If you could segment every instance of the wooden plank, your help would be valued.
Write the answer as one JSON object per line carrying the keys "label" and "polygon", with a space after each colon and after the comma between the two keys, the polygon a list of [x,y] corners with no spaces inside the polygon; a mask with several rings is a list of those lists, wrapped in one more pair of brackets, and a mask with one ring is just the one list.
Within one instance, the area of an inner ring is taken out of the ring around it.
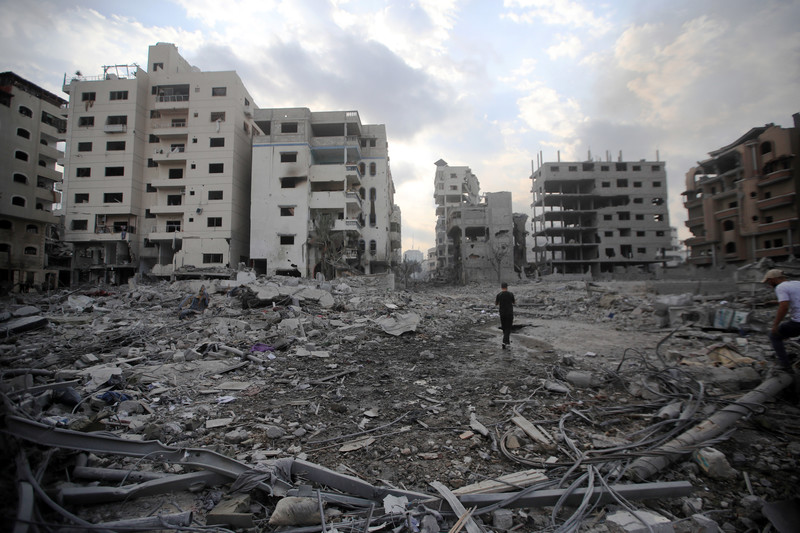
{"label": "wooden plank", "polygon": [[441,483],[437,481],[429,483],[443,497],[455,514],[464,519],[462,523],[466,529],[467,533],[482,533],[482,528],[475,522],[470,513],[467,516],[467,510],[453,493]]}
{"label": "wooden plank", "polygon": [[523,488],[548,479],[543,470],[539,469],[532,469],[513,473],[461,487],[452,491],[455,495],[474,494],[482,494],[508,492],[517,489]]}
{"label": "wooden plank", "polygon": [[512,417],[512,422],[525,432],[527,435],[535,441],[547,446],[553,446],[554,442],[547,432],[534,425],[523,416]]}

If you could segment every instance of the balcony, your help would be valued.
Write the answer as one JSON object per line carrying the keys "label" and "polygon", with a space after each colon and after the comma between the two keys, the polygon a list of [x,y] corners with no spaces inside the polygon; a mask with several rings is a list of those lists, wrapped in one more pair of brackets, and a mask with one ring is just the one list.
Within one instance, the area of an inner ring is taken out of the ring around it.
{"label": "balcony", "polygon": [[127,133],[127,124],[104,124],[104,133]]}
{"label": "balcony", "polygon": [[158,189],[163,189],[176,188],[181,189],[186,186],[186,180],[182,178],[176,179],[161,179],[155,180],[150,184],[154,187]]}
{"label": "balcony", "polygon": [[64,157],[64,153],[56,148],[55,146],[46,145],[41,143],[38,147],[39,156],[47,158],[54,161],[58,161]]}
{"label": "balcony", "polygon": [[178,148],[159,148],[154,150],[153,160],[157,162],[178,161],[185,161],[187,158],[185,147],[180,147]]}
{"label": "balcony", "polygon": [[359,186],[361,182],[361,177],[362,177],[357,165],[346,165],[346,173],[347,187],[350,188]]}
{"label": "balcony", "polygon": [[162,240],[182,240],[183,236],[182,227],[181,225],[168,224],[166,225],[155,225],[149,228],[150,230],[146,237],[151,241]]}
{"label": "balcony", "polygon": [[54,169],[54,168],[38,166],[37,169],[37,174],[43,178],[50,180],[54,182],[61,182],[63,177],[61,172]]}
{"label": "balcony", "polygon": [[703,237],[693,237],[685,240],[684,243],[688,247],[701,245],[706,244],[707,240]]}
{"label": "balcony", "polygon": [[758,182],[758,187],[764,187],[778,183],[787,180],[792,179],[793,171],[792,169],[782,169],[765,175],[760,178]]}
{"label": "balcony", "polygon": [[795,229],[797,220],[797,218],[794,217],[782,220],[758,225],[758,233],[767,233],[791,229]]}
{"label": "balcony", "polygon": [[789,247],[785,246],[774,248],[760,248],[755,250],[755,257],[758,258],[765,257],[769,257],[784,256],[789,255]]}
{"label": "balcony", "polygon": [[165,120],[160,120],[150,121],[151,133],[161,138],[174,137],[182,137],[188,135],[188,130],[187,121],[185,117],[179,119]]}
{"label": "balcony", "polygon": [[160,94],[155,97],[154,109],[158,110],[163,109],[188,109],[189,105],[189,94]]}
{"label": "balcony", "polygon": [[693,227],[700,226],[704,224],[704,217],[697,217],[695,218],[691,218],[685,221],[685,225],[690,228]]}
{"label": "balcony", "polygon": [[756,203],[756,207],[760,210],[764,211],[787,205],[792,205],[795,201],[795,192],[790,192],[790,193],[766,199],[760,200]]}
{"label": "balcony", "polygon": [[318,192],[312,192],[309,204],[309,209],[333,209],[344,210],[346,207],[346,193],[342,191]]}
{"label": "balcony", "polygon": [[158,215],[166,215],[179,214],[181,215],[185,212],[186,206],[182,204],[175,205],[165,205],[151,206],[150,209],[151,214]]}
{"label": "balcony", "polygon": [[356,219],[338,219],[334,221],[333,231],[359,231],[362,227],[361,223]]}
{"label": "balcony", "polygon": [[715,219],[720,220],[738,216],[739,207],[734,208],[728,208],[717,211],[715,211]]}

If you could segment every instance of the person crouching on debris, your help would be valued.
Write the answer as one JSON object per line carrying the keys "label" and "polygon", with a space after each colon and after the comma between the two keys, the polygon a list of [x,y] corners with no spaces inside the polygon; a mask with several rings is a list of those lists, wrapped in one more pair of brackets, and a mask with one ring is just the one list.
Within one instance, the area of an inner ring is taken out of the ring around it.
{"label": "person crouching on debris", "polygon": [[495,305],[499,307],[499,311],[501,324],[501,328],[503,332],[502,349],[506,349],[511,342],[510,337],[513,321],[513,306],[516,302],[513,293],[509,292],[507,282],[501,283],[501,292],[496,295]]}
{"label": "person crouching on debris", "polygon": [[[783,369],[791,372],[791,361],[784,345],[784,339],[800,336],[800,281],[789,281],[781,270],[773,269],[767,272],[761,282],[774,288],[778,301],[778,308],[769,335],[776,356]],[[782,322],[788,313],[791,320]]]}
{"label": "person crouching on debris", "polygon": [[202,285],[197,295],[189,295],[184,298],[179,307],[179,319],[183,319],[191,315],[203,313],[210,303],[210,298],[206,290],[204,285]]}

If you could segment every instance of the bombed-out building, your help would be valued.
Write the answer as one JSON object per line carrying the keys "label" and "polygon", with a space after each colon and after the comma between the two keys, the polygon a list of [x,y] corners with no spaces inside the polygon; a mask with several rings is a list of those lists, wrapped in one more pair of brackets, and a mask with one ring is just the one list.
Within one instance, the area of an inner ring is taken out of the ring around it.
{"label": "bombed-out building", "polygon": [[622,272],[631,267],[645,268],[652,264],[665,262],[665,252],[671,248],[669,218],[667,204],[667,183],[664,161],[623,161],[621,156],[614,163],[607,154],[606,161],[560,162],[540,162],[531,175],[533,199],[532,231],[534,260],[540,270],[559,273],[599,275],[603,273]]}

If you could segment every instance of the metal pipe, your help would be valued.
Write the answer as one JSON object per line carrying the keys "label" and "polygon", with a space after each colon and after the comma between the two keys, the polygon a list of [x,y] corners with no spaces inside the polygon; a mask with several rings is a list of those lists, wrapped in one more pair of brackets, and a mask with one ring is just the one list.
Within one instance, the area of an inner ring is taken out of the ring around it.
{"label": "metal pipe", "polygon": [[759,406],[769,400],[786,387],[793,381],[793,375],[783,373],[765,381],[735,402],[718,411],[714,415],[658,448],[651,451],[656,455],[637,458],[631,465],[626,474],[629,478],[638,479],[646,479],[663,469],[682,456],[689,453],[706,441],[714,438],[722,434],[741,417],[752,412],[752,406]]}

